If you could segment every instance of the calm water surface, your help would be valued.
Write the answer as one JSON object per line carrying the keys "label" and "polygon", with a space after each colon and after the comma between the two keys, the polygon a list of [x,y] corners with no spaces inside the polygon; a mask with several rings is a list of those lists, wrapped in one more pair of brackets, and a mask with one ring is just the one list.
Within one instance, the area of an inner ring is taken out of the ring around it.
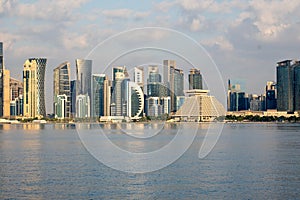
{"label": "calm water surface", "polygon": [[[193,124],[185,131],[190,131],[196,127],[199,128],[195,141],[189,149],[179,160],[165,168],[155,172],[143,174],[135,174],[120,172],[107,167],[92,157],[86,150],[79,139],[76,129],[74,125],[32,125],[0,125],[0,199],[300,199],[300,124],[225,124],[222,135],[212,152],[204,159],[198,159],[198,153],[205,134],[206,126]],[[140,152],[154,150],[168,143],[174,136],[172,130],[176,129],[176,125],[167,128],[164,133],[154,137],[151,141],[131,139],[125,134],[119,134],[117,128],[111,125],[103,129],[112,130],[116,129],[116,133],[109,134],[109,138],[118,145],[133,151]]]}

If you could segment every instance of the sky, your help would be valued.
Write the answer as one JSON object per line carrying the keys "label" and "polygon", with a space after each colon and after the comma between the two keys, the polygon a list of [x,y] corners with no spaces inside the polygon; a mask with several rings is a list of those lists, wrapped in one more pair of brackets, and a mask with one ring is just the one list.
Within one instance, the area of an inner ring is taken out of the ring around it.
{"label": "sky", "polygon": [[[71,77],[75,79],[75,58],[86,58],[97,45],[118,33],[138,28],[149,27],[159,27],[169,30],[178,31],[201,45],[217,66],[225,85],[228,78],[244,80],[246,92],[261,94],[267,80],[276,80],[276,62],[287,59],[300,59],[300,0],[292,0],[269,1],[259,0],[246,1],[238,0],[227,1],[209,0],[175,0],[171,1],[145,0],[106,1],[98,0],[48,1],[38,0],[0,0],[0,39],[4,44],[4,51],[5,67],[11,71],[11,76],[21,80],[24,61],[31,57],[46,57],[48,61],[46,71],[46,98],[47,112],[50,113],[52,109],[52,83],[53,69],[66,60],[71,63]],[[134,44],[142,45],[149,40],[160,44],[164,37],[171,37],[164,31],[152,32],[145,36],[145,29],[138,37],[133,35],[123,41],[122,46],[130,50]],[[189,55],[193,53],[191,49],[181,44],[179,39],[173,38],[172,42],[176,46],[182,46],[186,49],[184,54]],[[106,49],[102,48],[96,58],[102,58],[114,47],[110,45]],[[126,61],[126,65],[136,65],[137,59],[133,58]],[[205,68],[205,63],[196,63],[200,70]],[[99,69],[93,67],[94,73],[100,73]],[[160,56],[156,56],[153,62],[163,62],[156,59]],[[207,79],[214,79],[207,75]]]}

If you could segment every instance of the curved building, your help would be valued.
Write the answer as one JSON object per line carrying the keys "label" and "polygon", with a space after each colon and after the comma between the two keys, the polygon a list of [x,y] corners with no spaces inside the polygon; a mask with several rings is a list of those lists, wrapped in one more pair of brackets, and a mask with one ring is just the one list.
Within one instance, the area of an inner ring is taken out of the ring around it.
{"label": "curved building", "polygon": [[131,82],[129,80],[128,84],[128,88],[129,92],[128,97],[128,112],[127,110],[128,116],[132,119],[138,119],[140,118],[144,108],[144,94],[141,88],[137,83]]}
{"label": "curved building", "polygon": [[[78,59],[76,59],[76,82],[76,96],[83,95],[87,95],[89,100],[90,98],[91,100],[91,95],[92,91],[91,86],[92,68],[92,60]],[[90,109],[92,101],[88,107],[88,109]],[[87,112],[90,113],[90,110]],[[76,110],[78,110],[77,107]],[[79,116],[78,113],[77,116]]]}
{"label": "curved building", "polygon": [[45,99],[44,85],[45,79],[45,72],[47,60],[46,58],[31,58],[25,61],[23,72],[24,92],[24,117],[33,118],[42,118],[46,116]]}

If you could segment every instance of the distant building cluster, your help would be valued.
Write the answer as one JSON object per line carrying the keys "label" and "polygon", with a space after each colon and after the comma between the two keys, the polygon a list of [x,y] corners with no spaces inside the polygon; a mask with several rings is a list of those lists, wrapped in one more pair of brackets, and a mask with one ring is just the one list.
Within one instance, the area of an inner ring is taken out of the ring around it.
{"label": "distant building cluster", "polygon": [[[202,121],[211,120],[218,116],[225,115],[225,111],[221,104],[213,97],[208,95],[208,91],[203,89],[202,76],[199,69],[194,68],[191,69],[188,76],[189,85],[189,89],[185,94],[184,87],[184,72],[176,66],[176,61],[172,60],[164,60],[162,67],[163,71],[162,76],[157,65],[151,65],[146,68],[140,66],[134,67],[132,76],[133,80],[130,79],[130,75],[125,66],[117,66],[112,68],[112,80],[105,74],[92,74],[92,60],[80,59],[75,59],[76,73],[76,80],[70,80],[70,62],[66,62],[62,63],[53,70],[53,117],[59,119],[87,119],[104,121],[125,120],[127,121],[138,120],[143,117],[151,117],[159,119],[166,117],[173,116],[178,119]],[[0,42],[0,102],[1,106],[0,117],[7,118],[15,117],[26,118],[34,118],[41,119],[46,117],[45,94],[45,73],[47,62],[47,58],[30,58],[26,60],[23,66],[23,80],[19,81],[10,77],[9,70],[4,68],[3,57],[3,44]],[[192,107],[189,103],[194,100],[198,102]],[[199,111],[191,114],[190,109]],[[148,73],[146,77],[146,69]],[[208,112],[204,110],[212,110]]]}
{"label": "distant building cluster", "polygon": [[253,94],[248,94],[243,91],[240,84],[232,84],[230,80],[228,82],[228,91],[227,108],[229,112],[252,111],[269,111],[272,115],[276,115],[275,110],[279,113],[293,114],[300,111],[300,61],[285,60],[277,63],[276,72],[276,82],[272,81],[268,81],[265,87],[264,94],[259,95]]}

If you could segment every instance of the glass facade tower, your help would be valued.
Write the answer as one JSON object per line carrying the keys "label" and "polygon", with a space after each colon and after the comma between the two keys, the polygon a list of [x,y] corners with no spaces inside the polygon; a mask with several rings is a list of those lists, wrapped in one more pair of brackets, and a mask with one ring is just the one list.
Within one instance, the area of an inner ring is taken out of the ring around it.
{"label": "glass facade tower", "polygon": [[[76,86],[76,99],[78,99],[77,96],[81,95],[85,95],[87,100],[83,101],[86,103],[82,103],[81,101],[80,106],[85,106],[87,101],[88,102],[91,104],[87,107],[88,111],[84,113],[86,113],[90,114],[91,111],[89,109],[91,108],[92,102],[90,101],[92,92],[91,84],[92,72],[92,60],[76,59],[76,81],[77,79]],[[82,111],[80,115],[78,114],[77,116],[86,116],[90,117],[89,115],[81,114],[83,113]],[[81,109],[77,108],[76,109],[77,111],[81,110],[81,111],[86,109],[80,108]],[[76,108],[79,104],[77,103],[76,103]],[[84,98],[78,98],[81,100]]]}
{"label": "glass facade tower", "polygon": [[[70,63],[68,62],[64,62],[54,69],[53,86],[54,110],[54,114],[56,117],[58,113],[64,113],[63,117],[69,118],[71,109],[70,106]],[[59,95],[64,95],[67,97],[65,98],[58,98]],[[56,106],[60,103],[65,103],[65,105],[61,106]],[[63,109],[65,110],[61,111],[63,110],[57,110],[58,108]],[[62,102],[61,99],[65,99]]]}
{"label": "glass facade tower", "polygon": [[294,110],[294,86],[293,88],[294,80],[294,72],[291,60],[286,60],[277,63],[277,109],[278,111],[282,111],[293,112]]}

